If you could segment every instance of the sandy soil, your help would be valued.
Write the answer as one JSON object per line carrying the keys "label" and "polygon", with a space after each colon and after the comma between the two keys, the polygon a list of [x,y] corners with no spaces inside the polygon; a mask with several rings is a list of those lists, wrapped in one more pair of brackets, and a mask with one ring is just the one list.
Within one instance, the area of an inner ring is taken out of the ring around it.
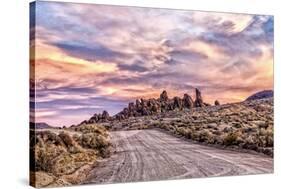
{"label": "sandy soil", "polygon": [[145,181],[204,177],[222,176],[269,173],[273,173],[273,158],[264,155],[238,152],[206,146],[187,141],[181,138],[178,138],[161,131],[152,129],[154,130],[143,130],[119,131],[111,132],[112,143],[116,145],[116,152],[108,159],[101,160],[89,175],[85,183],[109,183],[124,182]]}

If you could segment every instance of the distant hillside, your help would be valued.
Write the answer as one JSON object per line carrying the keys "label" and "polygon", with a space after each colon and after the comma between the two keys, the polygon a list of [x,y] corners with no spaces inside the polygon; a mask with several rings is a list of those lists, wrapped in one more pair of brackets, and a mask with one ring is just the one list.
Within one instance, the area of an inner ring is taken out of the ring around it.
{"label": "distant hillside", "polygon": [[48,124],[44,122],[37,122],[39,123],[35,123],[35,129],[41,129],[54,128]]}
{"label": "distant hillside", "polygon": [[273,90],[265,90],[258,92],[250,96],[246,99],[246,101],[251,100],[255,100],[260,99],[273,97]]}

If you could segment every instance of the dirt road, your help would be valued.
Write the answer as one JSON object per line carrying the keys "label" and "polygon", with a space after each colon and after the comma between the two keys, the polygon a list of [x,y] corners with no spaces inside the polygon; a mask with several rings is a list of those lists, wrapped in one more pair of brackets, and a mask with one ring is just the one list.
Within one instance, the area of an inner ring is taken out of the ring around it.
{"label": "dirt road", "polygon": [[122,182],[145,181],[201,177],[219,176],[252,174],[269,173],[273,173],[273,159],[263,155],[258,155],[214,148],[189,142],[183,139],[172,136],[164,132],[157,130],[136,130],[132,131],[120,131],[112,132],[111,135],[113,142],[116,146],[116,152],[110,158],[102,160],[92,171],[86,183],[107,183]]}

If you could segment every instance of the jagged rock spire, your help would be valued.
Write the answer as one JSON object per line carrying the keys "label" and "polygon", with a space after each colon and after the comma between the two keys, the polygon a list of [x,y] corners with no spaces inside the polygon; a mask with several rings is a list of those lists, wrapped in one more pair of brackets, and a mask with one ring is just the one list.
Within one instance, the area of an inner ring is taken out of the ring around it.
{"label": "jagged rock spire", "polygon": [[185,108],[189,108],[189,109],[194,107],[194,103],[192,99],[192,97],[187,94],[184,94],[183,101],[183,105]]}
{"label": "jagged rock spire", "polygon": [[160,95],[160,101],[164,101],[164,102],[168,101],[168,95],[165,89]]}
{"label": "jagged rock spire", "polygon": [[214,105],[217,105],[215,106],[220,105],[220,102],[217,100],[215,100]]}
{"label": "jagged rock spire", "polygon": [[199,89],[195,88],[196,98],[195,97],[195,102],[194,103],[196,107],[201,107],[205,106],[203,100],[202,95],[201,97],[201,93]]}

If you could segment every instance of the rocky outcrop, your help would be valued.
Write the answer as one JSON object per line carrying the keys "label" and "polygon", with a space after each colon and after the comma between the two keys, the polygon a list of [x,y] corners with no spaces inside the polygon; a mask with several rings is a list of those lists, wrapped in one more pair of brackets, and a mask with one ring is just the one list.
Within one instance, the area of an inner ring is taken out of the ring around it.
{"label": "rocky outcrop", "polygon": [[203,101],[203,99],[201,95],[201,91],[200,93],[199,89],[196,88],[195,90],[196,96],[194,104],[195,104],[195,107],[204,107],[205,105]]}
{"label": "rocky outcrop", "polygon": [[210,106],[210,104],[206,103],[204,103],[202,98],[201,93],[198,89],[195,89],[196,94],[196,98],[194,102],[192,98],[189,94],[184,94],[183,98],[177,97],[175,97],[171,99],[169,99],[167,91],[164,90],[160,95],[159,99],[152,98],[145,100],[147,99],[137,99],[135,104],[132,102],[127,105],[129,106],[125,108],[120,112],[113,117],[119,120],[134,116],[144,116],[151,115],[162,112],[167,112],[173,110],[177,110],[190,109],[194,107],[199,107]]}
{"label": "rocky outcrop", "polygon": [[101,117],[103,119],[101,120],[106,120],[110,119],[109,113],[108,112],[104,110]]}
{"label": "rocky outcrop", "polygon": [[166,91],[164,90],[160,95],[160,101],[164,101],[164,102],[168,101],[168,95]]}
{"label": "rocky outcrop", "polygon": [[268,98],[272,98],[273,96],[273,90],[264,90],[259,92],[258,92],[250,96],[246,99],[246,101],[250,100],[254,100]]}
{"label": "rocky outcrop", "polygon": [[134,102],[130,102],[127,107],[125,107],[122,111],[118,113],[114,116],[109,116],[108,112],[105,111],[101,114],[94,114],[87,122],[87,120],[81,123],[98,123],[116,120],[122,120],[126,119],[130,117],[147,116],[152,115],[159,113],[163,113],[174,110],[178,110],[180,111],[184,109],[190,109],[194,107],[199,107],[210,106],[210,104],[204,102],[200,91],[196,87],[195,91],[196,95],[195,101],[193,101],[192,97],[185,93],[183,97],[184,98],[176,97],[169,99],[167,91],[163,91],[158,99],[153,98],[147,99],[138,99]]}
{"label": "rocky outcrop", "polygon": [[217,100],[215,100],[214,105],[216,106],[220,105],[220,102]]}
{"label": "rocky outcrop", "polygon": [[44,122],[38,122],[34,124],[33,122],[34,126],[35,124],[35,129],[49,129],[54,127],[52,126],[51,126],[48,124]]}
{"label": "rocky outcrop", "polygon": [[98,114],[94,114],[89,120],[85,120],[79,124],[86,124],[99,123],[108,121],[112,120],[112,116],[111,118],[108,112],[104,110],[101,115],[100,113]]}
{"label": "rocky outcrop", "polygon": [[183,107],[185,108],[189,108],[189,109],[194,107],[194,103],[191,97],[192,96],[187,95],[189,94],[184,94],[183,101]]}
{"label": "rocky outcrop", "polygon": [[183,106],[182,99],[181,99],[178,97],[174,97],[173,100],[173,109],[178,109],[182,110]]}

